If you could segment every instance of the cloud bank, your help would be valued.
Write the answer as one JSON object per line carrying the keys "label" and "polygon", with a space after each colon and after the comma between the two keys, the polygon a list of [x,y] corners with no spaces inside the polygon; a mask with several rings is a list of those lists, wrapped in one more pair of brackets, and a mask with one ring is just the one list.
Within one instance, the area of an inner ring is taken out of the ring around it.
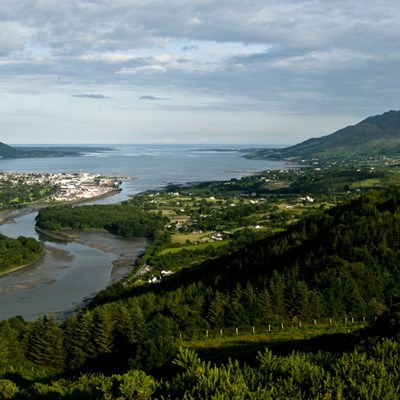
{"label": "cloud bank", "polygon": [[[92,99],[109,99],[107,112],[101,109],[101,127],[118,133],[118,140],[142,141],[141,133],[149,140],[159,141],[163,134],[170,136],[177,132],[188,132],[187,141],[192,141],[200,130],[206,139],[224,142],[248,140],[269,143],[280,141],[291,143],[313,136],[326,134],[367,116],[398,108],[400,54],[396,50],[400,41],[400,8],[397,1],[360,2],[340,0],[242,1],[171,0],[167,3],[161,0],[135,1],[78,0],[62,2],[19,0],[3,0],[0,15],[0,101],[10,117],[0,117],[4,129],[21,135],[21,143],[29,127],[44,135],[57,129],[60,119],[88,142],[98,130],[98,109],[88,104],[86,110],[71,103],[71,96]],[[45,112],[26,119],[20,125],[10,118],[19,116],[19,110],[28,108],[38,99]],[[168,103],[143,101],[171,99]],[[140,96],[147,92],[154,96]]]}
{"label": "cloud bank", "polygon": [[108,98],[108,97],[101,94],[89,94],[84,93],[80,94],[73,94],[72,97],[84,98],[95,99],[104,99]]}

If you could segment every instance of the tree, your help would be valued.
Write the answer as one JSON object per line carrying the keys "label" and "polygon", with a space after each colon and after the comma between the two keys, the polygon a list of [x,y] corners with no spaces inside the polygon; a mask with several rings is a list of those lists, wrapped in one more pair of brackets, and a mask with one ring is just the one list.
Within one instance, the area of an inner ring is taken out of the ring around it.
{"label": "tree", "polygon": [[112,314],[109,305],[103,305],[105,306],[97,307],[93,312],[93,340],[95,345],[96,351],[98,355],[110,353],[114,350],[114,323]]}
{"label": "tree", "polygon": [[64,345],[67,353],[66,364],[69,369],[76,369],[82,366],[87,359],[93,357],[96,353],[92,337],[93,337],[93,320],[91,312],[81,312],[69,318],[65,324],[64,329],[65,334]]}
{"label": "tree", "polygon": [[64,365],[65,354],[63,346],[63,332],[52,316],[42,316],[34,324],[28,336],[27,358],[36,364],[56,369],[61,369]]}
{"label": "tree", "polygon": [[18,394],[19,390],[18,386],[13,382],[7,379],[0,379],[0,400],[9,400],[14,399],[17,394]]}
{"label": "tree", "polygon": [[228,297],[217,290],[213,299],[210,304],[207,315],[207,318],[212,325],[216,328],[222,327],[224,322],[225,309],[228,303]]}
{"label": "tree", "polygon": [[136,356],[132,361],[133,366],[139,366],[146,371],[150,371],[162,367],[176,355],[178,348],[175,339],[177,335],[177,324],[170,318],[157,314],[148,325],[147,334],[144,340],[139,343]]}

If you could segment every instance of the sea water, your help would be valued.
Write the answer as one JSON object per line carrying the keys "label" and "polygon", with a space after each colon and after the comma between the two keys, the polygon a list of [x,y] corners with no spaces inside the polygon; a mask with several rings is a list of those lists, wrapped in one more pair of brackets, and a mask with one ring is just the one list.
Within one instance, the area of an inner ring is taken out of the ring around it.
{"label": "sea water", "polygon": [[108,176],[134,177],[138,179],[125,182],[123,196],[128,196],[143,191],[162,187],[168,183],[181,183],[214,180],[226,180],[239,177],[259,171],[284,168],[288,165],[284,161],[252,160],[246,159],[240,149],[256,147],[254,145],[242,146],[234,145],[230,146],[222,145],[153,145],[106,145],[114,150],[102,152],[97,151],[89,152],[80,157],[21,159],[0,159],[0,171],[9,172],[48,172],[52,173],[67,172],[79,173],[86,172]]}

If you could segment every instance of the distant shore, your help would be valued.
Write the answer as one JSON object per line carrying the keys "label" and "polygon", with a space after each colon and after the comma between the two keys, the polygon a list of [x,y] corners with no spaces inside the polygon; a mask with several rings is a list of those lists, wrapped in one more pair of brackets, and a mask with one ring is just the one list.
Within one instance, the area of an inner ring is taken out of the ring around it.
{"label": "distant shore", "polygon": [[39,204],[35,205],[23,206],[20,208],[9,210],[5,210],[0,212],[0,225],[4,224],[5,223],[13,223],[15,219],[23,216],[37,211],[41,208],[45,207],[44,205],[40,205]]}
{"label": "distant shore", "polygon": [[54,206],[65,205],[76,205],[83,204],[103,198],[109,197],[121,192],[123,189],[117,188],[111,190],[106,193],[101,194],[90,198],[84,198],[71,201],[67,201],[63,202],[47,204],[42,202],[39,202],[35,204],[27,205],[23,205],[19,208],[0,211],[0,225],[7,223],[13,223],[15,219],[34,212],[38,211],[42,208]]}

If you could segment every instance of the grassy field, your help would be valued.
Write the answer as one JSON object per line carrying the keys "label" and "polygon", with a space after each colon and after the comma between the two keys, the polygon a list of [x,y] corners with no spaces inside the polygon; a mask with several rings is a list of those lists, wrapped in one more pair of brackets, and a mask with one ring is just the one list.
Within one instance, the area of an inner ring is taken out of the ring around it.
{"label": "grassy field", "polygon": [[339,350],[342,343],[338,343],[338,340],[346,343],[346,337],[366,327],[368,323],[360,322],[358,323],[343,323],[311,325],[307,325],[302,327],[285,327],[282,329],[278,326],[273,326],[270,331],[265,327],[262,329],[256,328],[253,334],[253,327],[239,328],[237,332],[235,328],[221,331],[217,330],[198,332],[198,338],[192,340],[181,336],[179,343],[182,348],[186,348],[194,350],[199,354],[202,359],[221,362],[230,358],[239,360],[243,362],[254,362],[257,353],[267,348],[272,351],[278,353],[288,353],[294,350],[310,351],[327,350]]}
{"label": "grassy field", "polygon": [[201,250],[206,248],[210,246],[213,247],[219,247],[227,245],[230,242],[226,240],[225,241],[213,242],[209,242],[196,244],[192,244],[185,246],[177,247],[173,247],[160,251],[159,255],[171,254],[180,252],[182,250]]}
{"label": "grassy field", "polygon": [[366,179],[361,181],[355,182],[350,185],[350,189],[366,188],[381,187],[382,187],[382,180],[378,178],[369,178],[371,179]]}

